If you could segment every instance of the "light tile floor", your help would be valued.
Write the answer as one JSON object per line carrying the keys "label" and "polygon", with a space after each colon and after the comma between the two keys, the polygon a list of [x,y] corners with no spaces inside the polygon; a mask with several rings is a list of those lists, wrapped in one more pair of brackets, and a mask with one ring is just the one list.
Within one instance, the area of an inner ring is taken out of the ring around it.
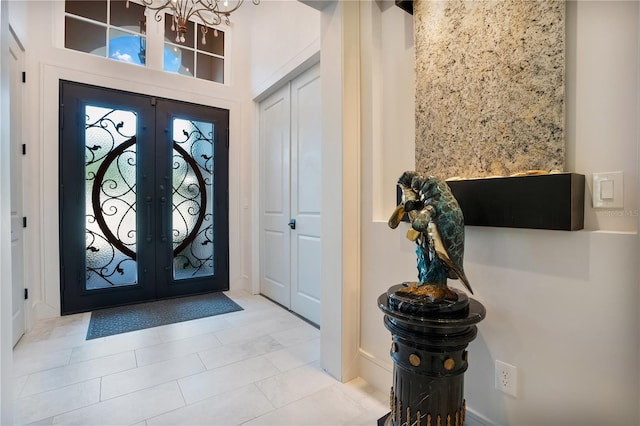
{"label": "light tile floor", "polygon": [[243,292],[226,292],[245,310],[232,313],[92,340],[85,340],[90,314],[81,314],[41,321],[14,348],[14,368],[16,403],[15,425],[183,425],[375,425],[378,418],[388,412],[388,398],[359,378],[343,385],[319,368],[319,330],[266,299]]}

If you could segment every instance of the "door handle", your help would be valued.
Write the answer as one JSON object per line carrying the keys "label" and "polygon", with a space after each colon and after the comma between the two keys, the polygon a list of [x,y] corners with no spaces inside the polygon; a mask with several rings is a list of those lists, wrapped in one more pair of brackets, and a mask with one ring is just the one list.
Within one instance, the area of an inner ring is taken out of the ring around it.
{"label": "door handle", "polygon": [[296,228],[296,220],[292,218],[289,222],[288,225],[291,228],[289,229],[295,230]]}
{"label": "door handle", "polygon": [[146,205],[147,203],[146,210],[147,230],[147,234],[146,239],[147,243],[151,243],[152,241],[152,234],[153,234],[151,218],[151,209],[152,197],[149,195],[145,197]]}
{"label": "door handle", "polygon": [[159,200],[160,200],[160,207],[161,225],[161,233],[160,238],[161,242],[167,242],[166,225],[165,220],[166,216],[165,209],[165,205],[167,200],[166,197],[162,196]]}

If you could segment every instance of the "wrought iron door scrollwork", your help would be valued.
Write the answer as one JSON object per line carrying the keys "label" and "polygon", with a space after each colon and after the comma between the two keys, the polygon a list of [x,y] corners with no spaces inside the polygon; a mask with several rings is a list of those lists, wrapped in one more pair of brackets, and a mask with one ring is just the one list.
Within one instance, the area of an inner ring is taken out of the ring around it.
{"label": "wrought iron door scrollwork", "polygon": [[[135,156],[135,152],[127,149],[136,144],[136,138],[134,137],[120,145],[106,156],[95,177],[95,183],[92,189],[92,204],[96,221],[109,243],[131,258],[136,260],[135,243],[136,229],[127,229],[124,225],[125,219],[131,212],[135,218],[136,202],[129,203],[122,197],[128,193],[136,194],[136,184],[128,184],[120,166],[122,156],[128,154]],[[107,171],[113,162],[117,165],[117,169],[126,185],[122,190],[117,179],[107,177]],[[105,220],[105,216],[116,216],[119,212],[122,218],[117,222],[115,234]],[[135,167],[135,161],[128,157],[124,157],[128,166]],[[125,209],[125,213],[121,213],[119,209]],[[124,232],[126,239],[121,237]]]}
{"label": "wrought iron door scrollwork", "polygon": [[173,182],[173,224],[172,228],[174,252],[174,274],[177,279],[205,275],[213,275],[213,205],[207,193],[212,190],[213,168],[213,124],[175,119],[174,126],[180,127],[181,131],[174,131]]}
{"label": "wrought iron door scrollwork", "polygon": [[85,142],[85,159],[86,181],[87,196],[92,202],[86,206],[86,248],[87,252],[86,265],[86,288],[91,289],[132,284],[136,281],[136,136],[126,130],[136,130],[136,116],[133,112],[90,106],[86,106]]}
{"label": "wrought iron door scrollwork", "polygon": [[[98,120],[91,121],[87,115],[87,141],[94,140],[99,142],[86,145],[86,184],[90,192],[91,204],[87,206],[87,282],[103,280],[87,287],[89,288],[122,285],[126,274],[129,284],[135,283],[136,265],[136,212],[137,208],[136,177],[136,136],[125,135],[122,130],[125,126],[123,121],[114,120],[111,116],[123,112],[116,110],[107,110]],[[172,237],[175,278],[213,274],[213,207],[207,194],[212,189],[213,169],[213,124],[174,119],[174,125],[182,125],[182,138],[173,140]],[[209,126],[211,130],[208,134],[200,130],[199,125]]]}

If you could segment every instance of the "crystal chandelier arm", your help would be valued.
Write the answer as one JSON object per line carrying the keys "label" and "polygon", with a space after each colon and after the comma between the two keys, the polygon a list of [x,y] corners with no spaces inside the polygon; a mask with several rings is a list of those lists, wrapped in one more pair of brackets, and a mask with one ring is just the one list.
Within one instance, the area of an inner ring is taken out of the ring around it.
{"label": "crystal chandelier arm", "polygon": [[[211,11],[212,15],[208,17],[204,16],[201,12],[201,10],[197,10],[193,12],[205,25],[210,26],[216,26],[222,24],[222,18],[218,11]],[[228,17],[225,17],[225,24],[229,25],[230,21],[229,21]]]}
{"label": "crystal chandelier arm", "polygon": [[[228,16],[237,10],[241,7],[245,0],[237,0],[237,3],[231,8],[227,8],[222,11],[219,5],[222,0],[194,0],[194,3],[200,4],[209,11],[214,13],[220,16]],[[258,5],[260,2],[260,0],[252,0],[252,4]]]}
{"label": "crystal chandelier arm", "polygon": [[159,6],[154,6],[154,0],[142,0],[144,6],[151,10],[155,10],[155,19],[158,23],[163,19],[163,15],[162,11],[165,9],[173,9],[172,4],[172,0],[162,0]]}
{"label": "crystal chandelier arm", "polygon": [[[155,21],[161,22],[166,12],[172,14],[172,23],[171,30],[176,32],[176,42],[184,42],[187,29],[187,23],[195,14],[205,26],[215,26],[220,25],[223,21],[226,25],[230,25],[230,15],[241,7],[245,0],[235,0],[235,6],[221,11],[220,0],[141,0],[142,4],[147,8],[155,11]],[[258,5],[261,0],[251,0],[254,5]],[[225,9],[229,1],[224,0]],[[204,37],[205,31],[203,31],[203,44],[205,44]]]}
{"label": "crystal chandelier arm", "polygon": [[155,0],[142,0],[144,6],[152,10],[162,10],[166,8],[169,9],[174,9],[173,3],[175,3],[174,0],[162,0],[159,5],[155,6],[154,7]]}
{"label": "crystal chandelier arm", "polygon": [[[237,0],[237,2],[235,6],[229,9],[223,10],[225,11],[220,11],[219,13],[228,17],[229,15],[239,9],[240,7],[244,2],[244,0]],[[216,4],[218,4],[220,0],[215,0]],[[201,0],[196,0],[199,1],[203,1]]]}
{"label": "crystal chandelier arm", "polygon": [[191,3],[191,6],[189,0],[176,0],[178,1],[173,3],[177,11],[178,18],[183,18],[188,21],[193,14],[193,9],[196,3]]}
{"label": "crystal chandelier arm", "polygon": [[[184,17],[190,17],[203,9],[194,9],[195,5],[200,5],[208,11],[220,16],[227,16],[239,9],[245,0],[238,0],[235,6],[230,9],[222,11],[220,10],[218,5],[220,0],[192,0],[192,5],[188,13],[186,11],[186,7],[189,1],[181,0],[161,0],[159,5],[155,6],[156,0],[142,0],[143,5],[152,10],[160,11],[164,9],[177,10],[181,10],[180,15]],[[252,0],[253,5],[259,5],[261,0]]]}
{"label": "crystal chandelier arm", "polygon": [[[228,25],[230,24],[229,17],[228,13],[221,11],[219,5],[219,0],[194,0],[194,5],[196,4],[202,7],[196,10],[195,13],[202,21],[206,25],[212,26],[219,25],[224,20],[225,24]],[[208,12],[205,14],[201,13],[204,11]]]}
{"label": "crystal chandelier arm", "polygon": [[216,0],[196,0],[196,2],[201,4],[208,10],[214,12],[218,12],[218,1]]}

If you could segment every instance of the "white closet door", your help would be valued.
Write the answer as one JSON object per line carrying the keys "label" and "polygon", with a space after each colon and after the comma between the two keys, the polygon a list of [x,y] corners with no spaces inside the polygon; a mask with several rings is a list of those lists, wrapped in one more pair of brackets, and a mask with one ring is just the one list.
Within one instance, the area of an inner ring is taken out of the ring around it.
{"label": "white closet door", "polygon": [[296,229],[291,231],[291,310],[315,323],[320,325],[320,276],[321,254],[321,155],[322,128],[321,94],[319,65],[318,64],[291,82],[291,215],[296,221]]}
{"label": "white closet door", "polygon": [[24,69],[24,54],[13,37],[11,37],[9,47],[10,71],[10,104],[11,126],[10,130],[11,140],[11,230],[12,295],[12,327],[13,345],[15,345],[25,332],[24,285],[23,273],[24,269],[23,207],[22,202],[23,187],[22,182],[22,163],[23,159],[22,152],[22,101],[23,95],[21,74]]}
{"label": "white closet door", "polygon": [[260,191],[261,206],[260,289],[261,293],[316,324],[320,325],[320,244],[321,232],[320,225],[321,203],[320,184],[322,125],[320,81],[320,66],[316,65],[287,84],[260,104],[260,154],[261,158]]}
{"label": "white closet door", "polygon": [[288,224],[290,217],[290,98],[289,84],[287,85],[260,103],[260,155],[261,159],[260,172],[261,227],[260,232],[260,289],[261,293],[288,308],[290,307],[290,230]]}

